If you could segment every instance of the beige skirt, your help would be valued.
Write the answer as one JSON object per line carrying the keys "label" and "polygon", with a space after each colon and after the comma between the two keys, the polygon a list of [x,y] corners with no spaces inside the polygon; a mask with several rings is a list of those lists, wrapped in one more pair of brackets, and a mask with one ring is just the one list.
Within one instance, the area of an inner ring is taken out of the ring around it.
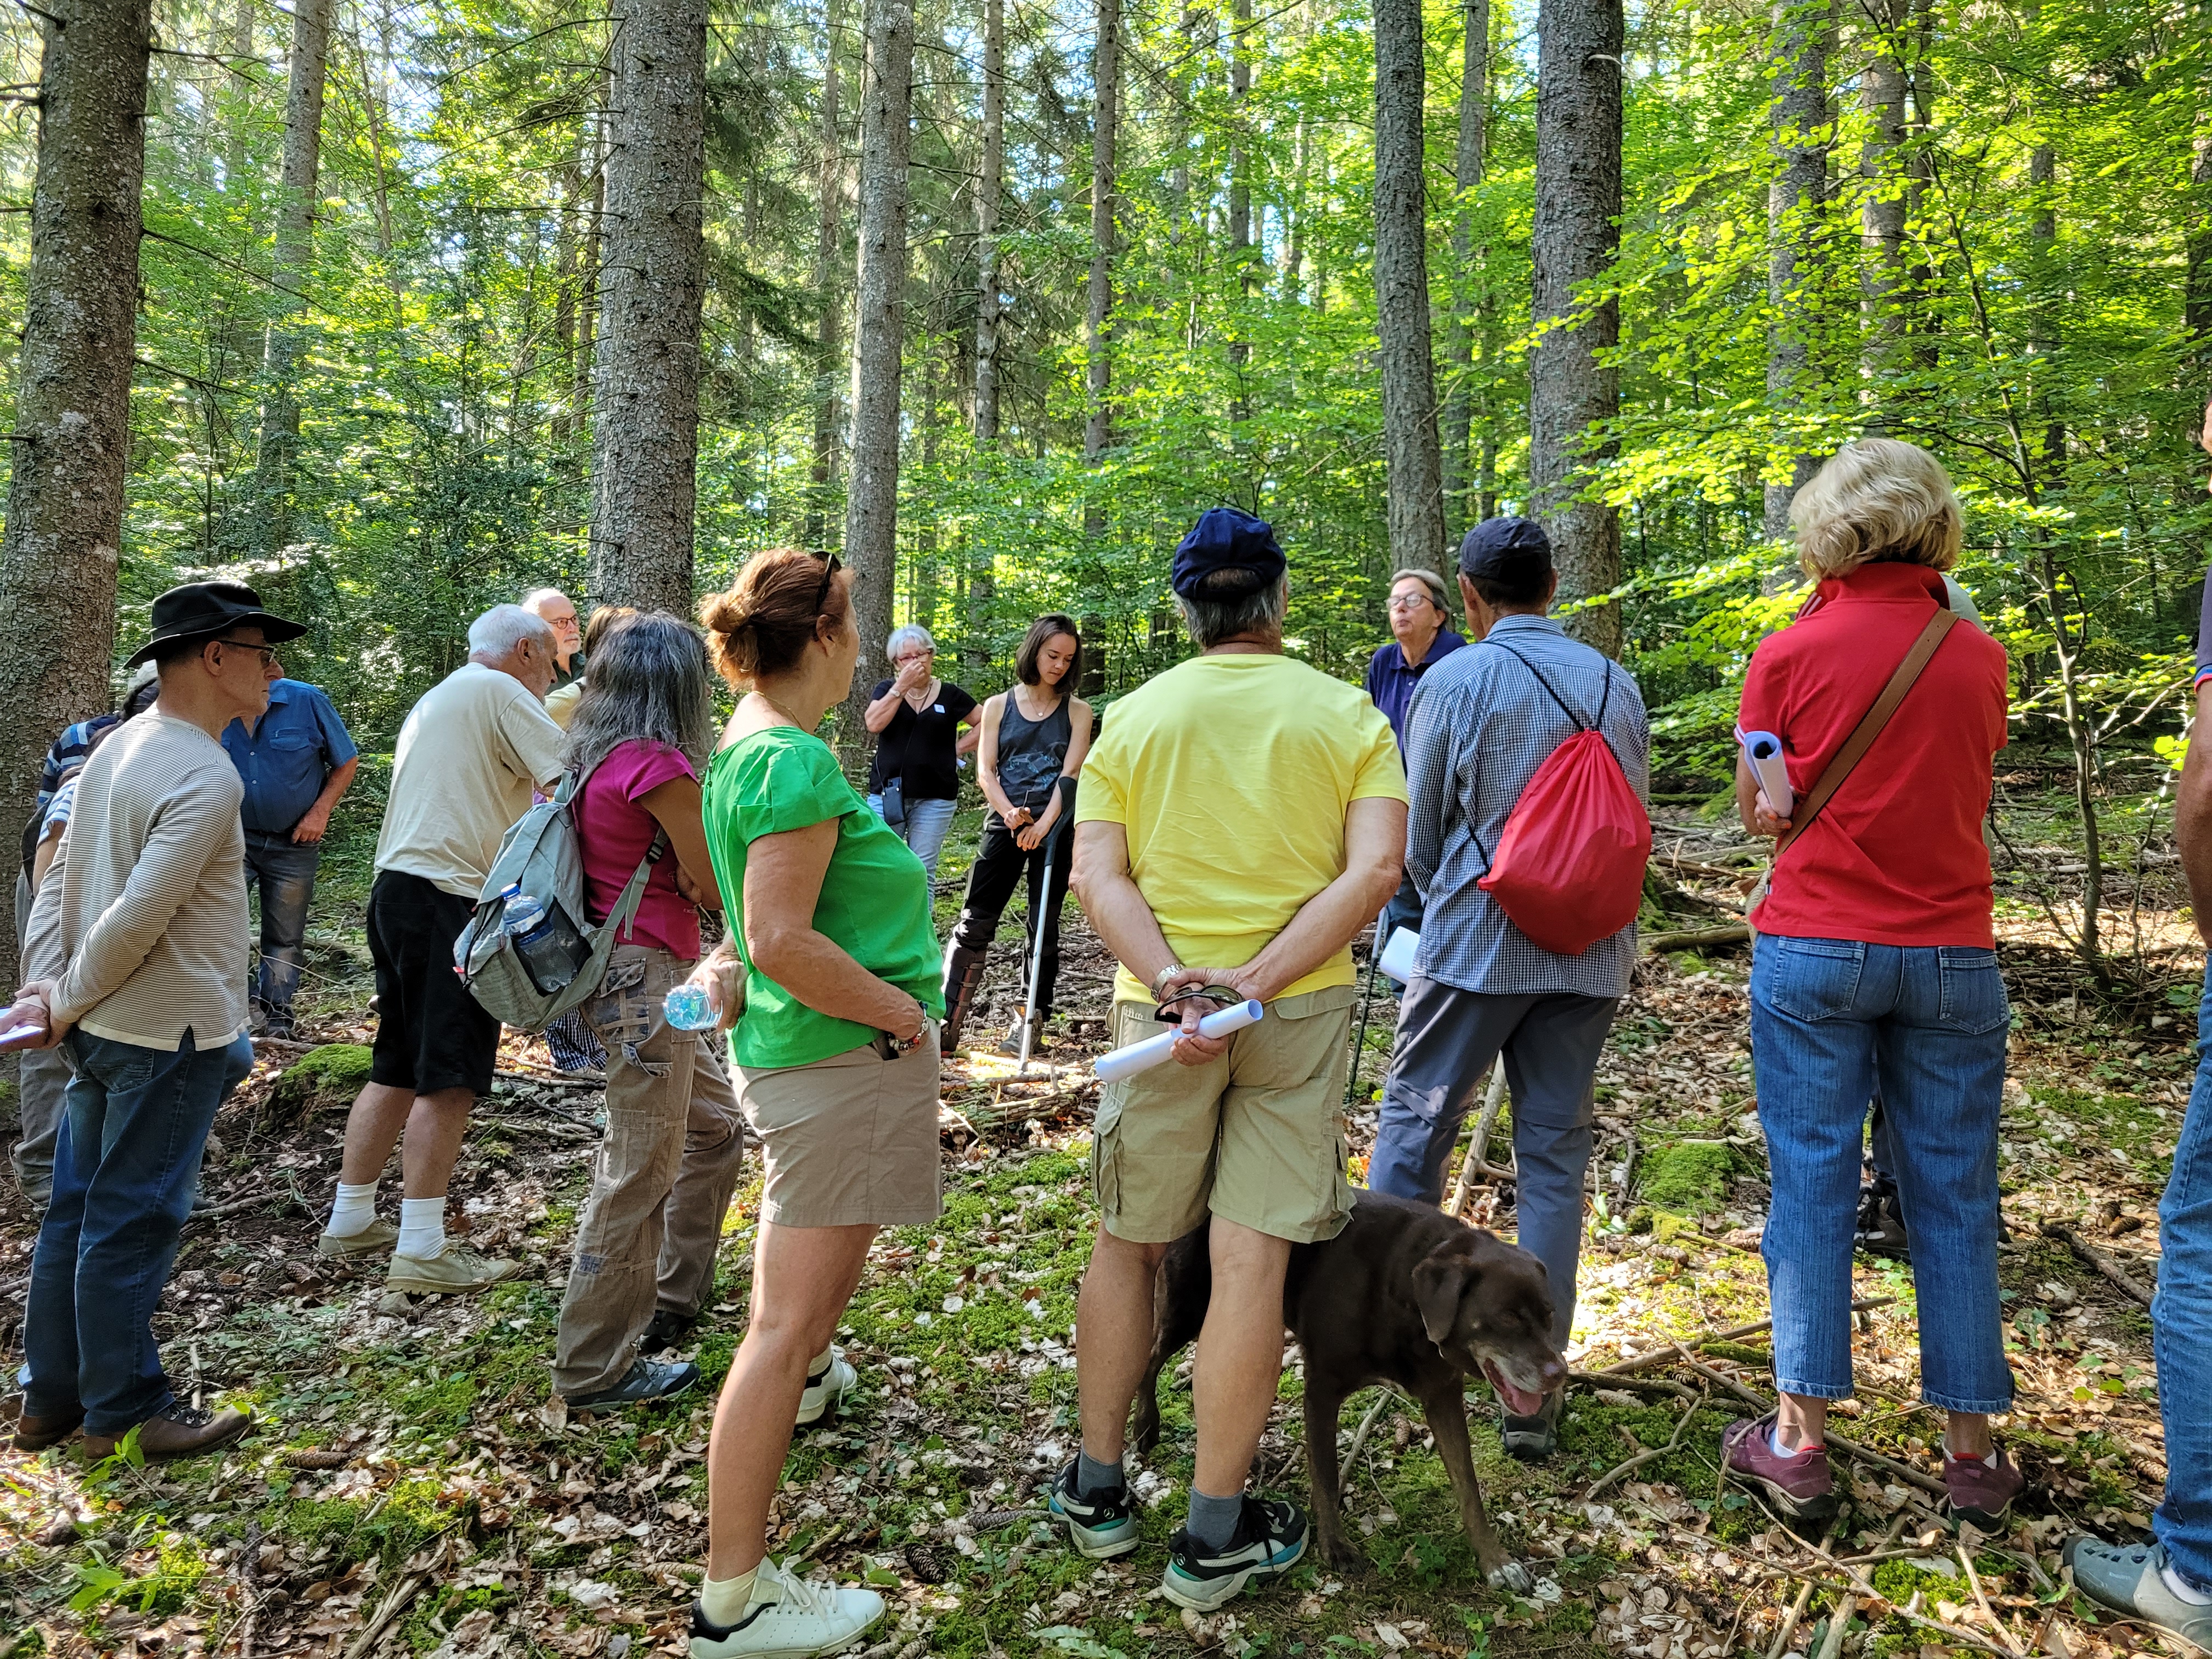
{"label": "beige skirt", "polygon": [[765,1178],[762,1219],[783,1227],[823,1227],[870,1224],[885,1226],[926,1224],[941,1215],[941,1161],[938,1128],[939,1059],[935,1022],[931,1022],[923,1042],[913,1052],[887,1061],[868,1045],[801,1066],[737,1069],[740,1109],[763,1146]]}

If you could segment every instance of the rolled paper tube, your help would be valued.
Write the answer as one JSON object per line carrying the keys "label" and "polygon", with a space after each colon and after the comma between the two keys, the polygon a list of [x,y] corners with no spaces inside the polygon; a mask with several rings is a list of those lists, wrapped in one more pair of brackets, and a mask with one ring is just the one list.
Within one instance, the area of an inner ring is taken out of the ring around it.
{"label": "rolled paper tube", "polygon": [[[1094,1061],[1094,1073],[1107,1083],[1123,1079],[1168,1060],[1179,1031],[1170,1030],[1100,1056]],[[1200,1019],[1199,1033],[1208,1037],[1224,1036],[1260,1021],[1264,1016],[1264,1005],[1253,1000],[1221,1009]]]}
{"label": "rolled paper tube", "polygon": [[1394,930],[1379,958],[1379,967],[1387,976],[1401,983],[1408,981],[1413,977],[1420,935],[1414,931],[1401,927]]}
{"label": "rolled paper tube", "polygon": [[1790,783],[1780,739],[1773,734],[1760,731],[1742,733],[1744,752],[1776,817],[1789,818],[1794,806],[1794,794]]}
{"label": "rolled paper tube", "polygon": [[0,1033],[0,1052],[6,1052],[27,1047],[46,1036],[48,1029],[42,1022],[18,1023]]}

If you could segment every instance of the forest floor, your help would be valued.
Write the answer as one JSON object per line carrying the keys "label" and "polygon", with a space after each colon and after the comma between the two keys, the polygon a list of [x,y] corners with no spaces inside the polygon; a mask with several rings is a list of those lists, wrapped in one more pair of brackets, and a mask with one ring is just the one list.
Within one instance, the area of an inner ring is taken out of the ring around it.
{"label": "forest floor", "polygon": [[[1122,1563],[1086,1563],[1042,1524],[1042,1486],[1074,1446],[1073,1301],[1095,1217],[1084,1171],[1111,963],[1071,908],[1056,1073],[1030,1081],[983,1054],[947,1066],[945,1212],[938,1225],[883,1235],[840,1337],[862,1381],[840,1417],[795,1441],[775,1516],[775,1552],[818,1573],[879,1585],[891,1608],[864,1650],[872,1656],[1352,1655],[1415,1651],[1510,1659],[1615,1652],[1650,1659],[1803,1653],[2095,1659],[2179,1645],[2091,1613],[2067,1586],[2057,1549],[2077,1528],[2139,1535],[2164,1477],[2147,1309],[2051,1227],[2063,1227],[2141,1290],[2155,1279],[2155,1213],[2189,1090],[2197,969],[2171,896],[2148,886],[2136,915],[2152,966],[2130,1008],[2087,999],[2036,904],[2004,899],[2005,962],[2017,1009],[2002,1133],[2004,1316],[2020,1402],[1999,1431],[2032,1482],[2006,1536],[1960,1535],[1929,1494],[1941,1419],[1918,1405],[1912,1276],[1903,1264],[1860,1258],[1857,1391],[1838,1425],[1872,1455],[1840,1463],[1851,1502],[1825,1553],[1718,1475],[1719,1433],[1769,1388],[1764,1332],[1767,1296],[1756,1243],[1767,1200],[1747,1041],[1746,953],[1647,955],[1600,1073],[1600,1143],[1572,1360],[1586,1372],[1680,1341],[1687,1352],[1571,1394],[1559,1456],[1532,1469],[1501,1455],[1487,1387],[1468,1389],[1479,1468],[1503,1536],[1537,1577],[1527,1599],[1485,1588],[1416,1408],[1374,1391],[1347,1403],[1342,1432],[1375,1419],[1349,1469],[1346,1516],[1370,1570],[1341,1576],[1316,1560],[1212,1618],[1179,1613],[1156,1589],[1192,1466],[1188,1366],[1164,1387],[1167,1432],[1135,1476],[1146,1546]],[[602,1097],[549,1079],[542,1042],[514,1039],[473,1125],[453,1192],[473,1245],[521,1258],[525,1274],[477,1301],[399,1297],[313,1253],[352,1091],[347,1049],[270,1048],[219,1119],[210,1212],[193,1218],[156,1326],[172,1374],[193,1398],[251,1403],[258,1425],[228,1457],[152,1468],[0,1452],[0,1653],[511,1656],[678,1652],[703,1550],[709,1388],[663,1406],[571,1418],[549,1396],[547,1363]],[[343,890],[318,914],[307,1024],[327,1044],[363,1042],[367,957]],[[1660,833],[1680,927],[1730,912],[1747,879],[1740,836],[1686,818]],[[759,1178],[750,1158],[696,1360],[718,1379],[743,1329]],[[13,1373],[33,1232],[30,1212],[12,1188],[0,1197],[0,1362]],[[1294,1349],[1255,1481],[1304,1500]],[[1369,1026],[1352,1139],[1364,1148],[1395,1006],[1378,998]],[[1009,918],[975,1041],[1006,1029],[1019,918]],[[1478,1185],[1471,1217],[1511,1234],[1510,1183]],[[965,816],[939,887],[947,920],[975,836]],[[2026,859],[2064,857],[2015,825]]]}

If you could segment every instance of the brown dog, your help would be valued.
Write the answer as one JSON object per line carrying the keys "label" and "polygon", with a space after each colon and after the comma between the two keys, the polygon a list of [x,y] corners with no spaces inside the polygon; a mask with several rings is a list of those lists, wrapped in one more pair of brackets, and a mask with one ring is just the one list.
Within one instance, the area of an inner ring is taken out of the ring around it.
{"label": "brown dog", "polygon": [[[1526,1593],[1533,1583],[1524,1567],[1508,1559],[1487,1516],[1472,1461],[1462,1394],[1463,1378],[1479,1374],[1492,1382],[1516,1415],[1535,1415],[1546,1393],[1565,1386],[1567,1367],[1549,1338],[1555,1311],[1544,1267],[1532,1254],[1444,1215],[1437,1206],[1362,1191],[1345,1231],[1327,1243],[1293,1247],[1285,1283],[1285,1322],[1304,1353],[1304,1413],[1316,1541],[1327,1562],[1341,1571],[1364,1567],[1366,1559],[1344,1539],[1340,1517],[1338,1415],[1344,1398],[1369,1383],[1390,1382],[1419,1402],[1459,1500],[1464,1528],[1490,1585]],[[1131,1442],[1141,1452],[1158,1438],[1158,1376],[1167,1360],[1199,1334],[1212,1286],[1206,1231],[1203,1227],[1170,1245],[1156,1285],[1154,1348],[1133,1415]]]}

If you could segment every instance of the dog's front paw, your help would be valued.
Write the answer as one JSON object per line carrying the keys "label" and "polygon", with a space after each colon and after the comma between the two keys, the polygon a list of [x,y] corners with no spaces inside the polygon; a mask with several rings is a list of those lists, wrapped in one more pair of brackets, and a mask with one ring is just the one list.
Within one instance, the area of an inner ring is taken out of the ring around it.
{"label": "dog's front paw", "polygon": [[1518,1562],[1508,1561],[1486,1572],[1486,1582],[1493,1589],[1506,1590],[1526,1596],[1534,1590],[1534,1579],[1527,1569]]}
{"label": "dog's front paw", "polygon": [[1365,1553],[1350,1543],[1346,1539],[1338,1536],[1320,1541],[1320,1552],[1331,1570],[1347,1574],[1363,1574],[1370,1568],[1371,1563]]}

